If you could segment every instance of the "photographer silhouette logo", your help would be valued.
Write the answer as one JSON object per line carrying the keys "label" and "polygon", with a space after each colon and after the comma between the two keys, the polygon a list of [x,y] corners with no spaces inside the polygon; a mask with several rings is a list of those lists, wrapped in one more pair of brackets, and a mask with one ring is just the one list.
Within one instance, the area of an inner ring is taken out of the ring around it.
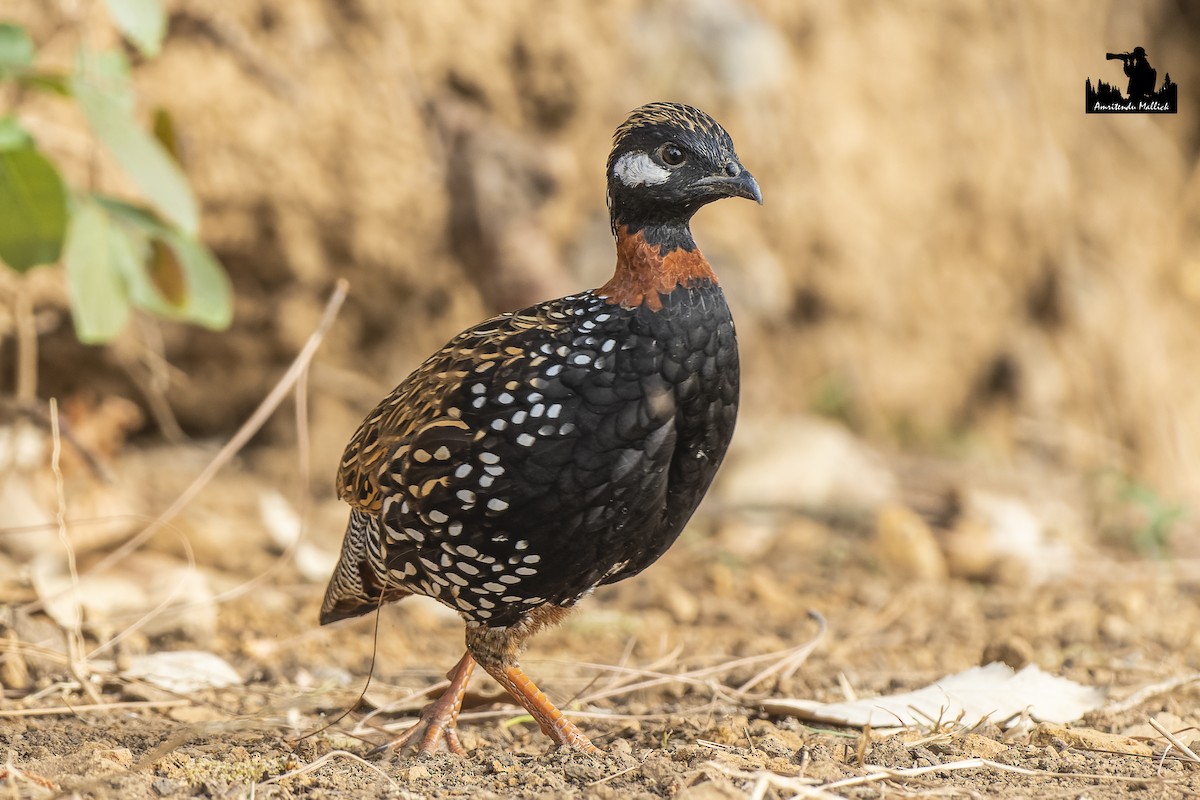
{"label": "photographer silhouette logo", "polygon": [[1126,94],[1122,95],[1119,88],[1102,80],[1094,86],[1090,77],[1086,82],[1086,113],[1178,113],[1178,86],[1170,80],[1170,74],[1165,72],[1162,84],[1157,86],[1157,71],[1151,66],[1145,48],[1137,45],[1132,51],[1116,53],[1110,52],[1106,54],[1106,61],[1121,61],[1125,75],[1128,79]]}

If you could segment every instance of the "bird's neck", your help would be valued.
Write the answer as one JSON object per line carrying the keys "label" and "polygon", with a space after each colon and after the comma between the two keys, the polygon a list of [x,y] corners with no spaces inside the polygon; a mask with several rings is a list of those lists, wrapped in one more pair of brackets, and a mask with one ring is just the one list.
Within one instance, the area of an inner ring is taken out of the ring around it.
{"label": "bird's neck", "polygon": [[632,308],[644,305],[655,311],[662,309],[662,295],[669,294],[678,286],[690,286],[705,282],[718,283],[715,273],[693,240],[689,226],[685,223],[679,226],[648,226],[634,230],[623,224],[614,224],[617,250],[617,261],[613,277],[603,286],[596,290],[596,294],[604,298],[611,304]]}

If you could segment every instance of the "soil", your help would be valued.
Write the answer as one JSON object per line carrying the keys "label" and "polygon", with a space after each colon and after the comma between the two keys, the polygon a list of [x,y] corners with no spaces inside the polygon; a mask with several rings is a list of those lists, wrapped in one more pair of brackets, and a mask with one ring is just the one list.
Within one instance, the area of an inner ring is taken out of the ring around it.
{"label": "soil", "polygon": [[[1180,761],[1146,723],[1155,716],[1195,745],[1200,695],[1200,581],[1193,561],[1142,559],[1127,549],[1077,547],[1072,573],[1039,583],[1009,568],[982,582],[946,574],[916,579],[910,567],[890,562],[880,526],[723,504],[720,487],[675,548],[645,574],[587,597],[562,626],[535,637],[523,665],[603,749],[599,757],[558,752],[485,675],[473,678],[459,730],[468,755],[368,754],[406,726],[462,651],[462,625],[455,615],[428,600],[411,598],[374,617],[322,628],[315,623],[323,583],[280,554],[259,505],[280,483],[271,475],[295,454],[259,452],[218,478],[174,524],[175,536],[155,538],[149,554],[166,560],[180,553],[177,536],[188,539],[219,602],[195,600],[193,624],[214,606],[218,612],[210,628],[170,624],[152,637],[136,630],[116,647],[116,669],[139,652],[203,648],[225,658],[245,680],[244,685],[177,693],[113,675],[113,667],[94,657],[91,700],[61,663],[22,649],[30,683],[7,691],[4,706],[9,796],[284,798],[369,797],[743,797],[763,781],[777,781],[764,795],[874,798],[891,796],[1119,798],[1192,796],[1200,790],[1200,766]],[[1106,692],[1106,706],[1063,730],[1005,731],[993,723],[967,729],[950,721],[893,735],[807,723],[761,711],[763,696],[835,700],[914,689],[950,673],[997,659],[1018,667],[1028,663]],[[126,474],[159,473],[164,500],[210,452],[189,447],[132,453],[124,459]],[[25,614],[33,592],[14,580],[4,589],[21,641],[62,652],[62,635],[39,614]],[[829,629],[794,673],[764,681],[745,694],[736,689],[753,675],[818,636],[814,611]],[[308,511],[309,541],[327,554],[339,544],[339,504],[323,501]],[[948,768],[802,794],[843,779],[940,764]],[[121,628],[90,626],[89,645],[113,639]],[[952,765],[974,756],[993,763],[966,770]],[[375,675],[361,703],[357,699],[373,663]],[[96,558],[84,556],[79,566],[85,573]]]}

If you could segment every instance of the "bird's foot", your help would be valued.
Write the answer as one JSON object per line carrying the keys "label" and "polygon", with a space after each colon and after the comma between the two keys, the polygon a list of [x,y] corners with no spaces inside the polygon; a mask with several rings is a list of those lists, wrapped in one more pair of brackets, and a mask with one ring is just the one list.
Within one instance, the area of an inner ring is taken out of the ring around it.
{"label": "bird's foot", "polygon": [[505,668],[492,668],[485,664],[489,672],[530,714],[539,725],[543,733],[548,736],[560,747],[597,756],[601,751],[591,743],[587,736],[559,710],[519,667],[515,665]]}
{"label": "bird's foot", "polygon": [[438,708],[439,701],[424,709],[417,723],[390,741],[371,750],[368,756],[377,757],[389,752],[401,752],[411,744],[417,743],[416,754],[420,757],[428,756],[437,752],[443,740],[451,753],[458,755],[467,754],[457,734],[455,721],[449,718],[444,709]]}
{"label": "bird's foot", "polygon": [[449,674],[450,684],[439,698],[422,711],[417,722],[391,741],[370,751],[369,756],[378,756],[388,752],[400,752],[413,743],[417,743],[417,755],[422,757],[434,754],[443,742],[451,753],[461,756],[467,754],[457,734],[456,723],[468,681],[476,663],[468,652]]}
{"label": "bird's foot", "polygon": [[576,726],[564,716],[560,716],[557,721],[552,722],[549,727],[543,725],[543,731],[548,735],[561,747],[595,756],[600,755],[602,751],[590,741],[588,737]]}

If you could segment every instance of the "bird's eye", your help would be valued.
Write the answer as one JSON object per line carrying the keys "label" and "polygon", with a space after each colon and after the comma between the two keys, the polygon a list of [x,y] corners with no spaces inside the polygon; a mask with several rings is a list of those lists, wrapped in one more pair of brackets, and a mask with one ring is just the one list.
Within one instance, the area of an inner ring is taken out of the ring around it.
{"label": "bird's eye", "polygon": [[663,162],[669,166],[677,166],[683,163],[686,157],[684,152],[678,145],[668,142],[660,147],[659,151],[659,155]]}

